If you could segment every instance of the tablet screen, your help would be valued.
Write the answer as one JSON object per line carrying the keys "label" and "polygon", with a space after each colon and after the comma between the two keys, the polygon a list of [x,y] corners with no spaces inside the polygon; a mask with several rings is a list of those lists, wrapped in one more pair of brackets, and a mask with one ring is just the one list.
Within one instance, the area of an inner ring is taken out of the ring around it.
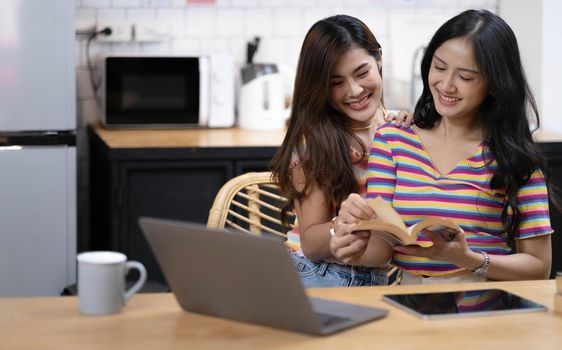
{"label": "tablet screen", "polygon": [[482,290],[473,290],[450,292],[426,293],[384,295],[383,299],[390,303],[416,315],[423,318],[433,318],[478,315],[504,313],[548,310],[545,306],[503,290],[497,289],[484,289]]}

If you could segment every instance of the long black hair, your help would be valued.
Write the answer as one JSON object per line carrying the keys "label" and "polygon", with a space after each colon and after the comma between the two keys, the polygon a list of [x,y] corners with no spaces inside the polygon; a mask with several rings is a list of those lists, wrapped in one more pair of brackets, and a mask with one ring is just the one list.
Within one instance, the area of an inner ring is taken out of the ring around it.
{"label": "long black hair", "polygon": [[548,181],[548,174],[545,159],[532,138],[532,133],[538,129],[540,125],[538,109],[525,77],[516,37],[507,23],[500,17],[486,10],[467,10],[452,18],[442,25],[433,36],[426,49],[421,64],[421,73],[424,87],[422,94],[415,107],[414,122],[420,128],[430,129],[440,121],[441,117],[436,110],[428,81],[428,77],[434,53],[444,42],[456,38],[463,38],[472,44],[476,62],[487,84],[488,94],[480,108],[479,114],[483,122],[483,142],[490,151],[497,164],[491,183],[492,188],[505,190],[505,199],[502,214],[502,221],[507,234],[507,240],[510,247],[514,249],[514,237],[522,218],[516,199],[517,192],[527,182],[534,171],[541,168]]}
{"label": "long black hair", "polygon": [[[381,46],[367,26],[357,18],[345,15],[337,15],[320,20],[313,25],[306,35],[300,52],[295,81],[291,115],[289,120],[287,133],[281,146],[271,162],[272,175],[278,182],[283,193],[289,200],[282,212],[282,218],[285,223],[285,214],[294,207],[294,200],[300,200],[305,197],[310,186],[315,183],[322,189],[327,205],[337,207],[351,192],[358,192],[358,186],[353,170],[353,165],[350,155],[350,138],[358,138],[352,132],[349,117],[332,107],[329,102],[330,84],[331,76],[338,59],[354,45],[364,49],[372,55],[379,64],[379,71],[382,77],[382,59]],[[299,156],[305,179],[304,189],[299,191],[292,184],[289,166],[293,152],[302,150],[303,139],[306,143],[303,153]]]}

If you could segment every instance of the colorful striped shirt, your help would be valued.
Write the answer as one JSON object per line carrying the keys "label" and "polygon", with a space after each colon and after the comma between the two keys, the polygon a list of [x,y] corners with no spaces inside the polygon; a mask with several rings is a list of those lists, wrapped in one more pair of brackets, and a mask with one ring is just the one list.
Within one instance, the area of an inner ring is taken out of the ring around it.
{"label": "colorful striped shirt", "polygon": [[[474,251],[484,251],[489,254],[506,255],[510,252],[501,218],[505,196],[504,189],[492,189],[490,183],[497,165],[488,149],[482,143],[472,156],[459,162],[449,174],[440,174],[433,164],[420,139],[412,128],[401,128],[388,124],[379,128],[373,142],[368,164],[368,198],[379,196],[391,203],[409,227],[427,217],[442,217],[452,219],[465,231],[466,240],[470,249]],[[523,239],[553,233],[550,225],[547,190],[543,174],[540,170],[536,170],[525,185],[519,189],[516,200],[522,215],[522,220],[515,235],[515,239]],[[412,274],[433,276],[450,274],[464,270],[453,264],[395,252],[393,263]],[[429,246],[432,242],[422,234],[418,239],[417,243],[422,246]]]}

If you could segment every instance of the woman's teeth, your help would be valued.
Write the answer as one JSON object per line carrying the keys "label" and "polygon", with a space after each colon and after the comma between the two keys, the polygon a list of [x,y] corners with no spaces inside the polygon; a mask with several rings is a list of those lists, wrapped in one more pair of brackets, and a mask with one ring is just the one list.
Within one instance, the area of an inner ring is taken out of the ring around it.
{"label": "woman's teeth", "polygon": [[440,97],[443,101],[452,103],[455,102],[460,101],[460,98],[455,98],[447,97],[441,94],[439,94]]}
{"label": "woman's teeth", "polygon": [[348,104],[352,107],[356,107],[365,103],[368,99],[370,95],[366,95],[363,99],[359,100],[360,101],[351,102]]}

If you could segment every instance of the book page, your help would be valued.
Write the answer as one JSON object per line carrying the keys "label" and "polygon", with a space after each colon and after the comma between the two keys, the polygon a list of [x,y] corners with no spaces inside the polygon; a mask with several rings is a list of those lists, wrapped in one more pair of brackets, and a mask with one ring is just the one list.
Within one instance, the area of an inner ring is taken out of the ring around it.
{"label": "book page", "polygon": [[425,219],[418,223],[412,226],[409,230],[416,236],[425,231],[430,231],[437,234],[441,236],[444,241],[449,242],[453,240],[458,233],[462,232],[462,229],[451,220],[443,218],[434,217]]}
{"label": "book page", "polygon": [[406,231],[407,228],[398,212],[394,209],[390,203],[386,202],[383,198],[379,196],[374,199],[369,201],[369,203],[373,208],[377,214],[377,219],[381,221]]}
{"label": "book page", "polygon": [[399,241],[403,244],[410,244],[407,242],[415,241],[415,237],[410,237],[408,231],[386,223],[378,221],[376,220],[364,221],[360,223],[353,228],[353,231],[363,231],[361,230],[371,231],[371,234],[377,234],[381,235],[384,234],[387,236],[393,236],[390,238],[384,238],[387,240]]}
{"label": "book page", "polygon": [[447,242],[453,240],[458,233],[463,230],[451,220],[446,218],[434,217],[427,218],[408,228],[398,213],[392,206],[380,196],[368,202],[370,206],[376,211],[377,215],[376,219],[366,220],[361,222],[355,226],[354,231],[365,230],[371,231],[371,234],[380,236],[391,244],[401,244],[405,245],[416,244],[417,238],[420,233],[426,230],[433,232],[441,236]]}
{"label": "book page", "polygon": [[415,236],[412,237],[402,219],[392,206],[381,197],[378,197],[369,201],[369,203],[377,213],[377,218],[370,220],[366,220],[361,222],[355,226],[354,231],[365,230],[371,231],[371,234],[380,236],[392,245],[400,244],[401,245],[407,245],[415,242]]}
{"label": "book page", "polygon": [[390,245],[392,246],[397,245],[406,245],[402,240],[401,238],[396,236],[390,232],[386,231],[381,231],[371,230],[371,235],[374,236],[380,237]]}

